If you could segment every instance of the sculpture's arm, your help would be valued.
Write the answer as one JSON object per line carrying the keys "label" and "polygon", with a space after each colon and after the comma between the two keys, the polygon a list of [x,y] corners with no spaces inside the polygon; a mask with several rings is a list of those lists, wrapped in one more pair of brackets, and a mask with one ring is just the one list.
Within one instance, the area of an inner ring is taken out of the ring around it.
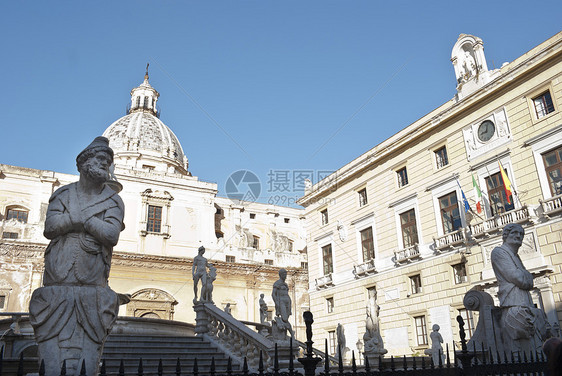
{"label": "sculpture's arm", "polygon": [[116,206],[108,209],[105,213],[105,218],[101,219],[95,216],[90,217],[85,221],[84,226],[85,230],[97,239],[98,241],[107,246],[112,247],[116,245],[118,241],[120,233],[123,227],[123,222],[124,212],[122,207]]}
{"label": "sculpture's arm", "polygon": [[518,268],[514,263],[510,255],[506,253],[507,251],[497,249],[493,249],[491,256],[492,265],[496,265],[495,272],[498,273],[509,282],[522,289],[529,290],[533,288],[533,278],[531,273],[524,269]]}
{"label": "sculpture's arm", "polygon": [[65,211],[65,207],[62,202],[58,197],[54,197],[51,201],[48,206],[45,223],[44,236],[48,239],[53,239],[57,237],[73,231],[79,226],[73,222],[69,213]]}

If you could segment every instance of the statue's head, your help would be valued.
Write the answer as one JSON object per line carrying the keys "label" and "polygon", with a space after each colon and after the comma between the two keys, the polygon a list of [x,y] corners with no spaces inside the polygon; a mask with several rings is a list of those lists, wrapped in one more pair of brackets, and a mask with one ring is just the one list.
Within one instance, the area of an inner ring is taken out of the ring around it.
{"label": "statue's head", "polygon": [[522,244],[523,238],[525,234],[523,227],[519,224],[514,223],[510,223],[504,227],[502,234],[502,241],[507,244],[519,248]]}
{"label": "statue's head", "polygon": [[261,295],[260,293],[260,298],[264,298],[265,295],[262,293]]}
{"label": "statue's head", "polygon": [[95,138],[93,142],[82,151],[78,155],[76,159],[77,168],[81,175],[83,174],[88,178],[98,183],[103,183],[109,179],[109,168],[113,162],[113,151],[109,146],[109,140],[104,137],[100,136]]}
{"label": "statue's head", "polygon": [[204,246],[200,246],[198,250],[199,255],[201,255],[205,252],[205,248]]}
{"label": "statue's head", "polygon": [[432,327],[433,332],[434,331],[438,331],[440,330],[440,326],[438,324],[434,324]]}
{"label": "statue's head", "polygon": [[285,280],[287,275],[287,270],[283,268],[282,267],[279,271],[279,277],[283,280]]}

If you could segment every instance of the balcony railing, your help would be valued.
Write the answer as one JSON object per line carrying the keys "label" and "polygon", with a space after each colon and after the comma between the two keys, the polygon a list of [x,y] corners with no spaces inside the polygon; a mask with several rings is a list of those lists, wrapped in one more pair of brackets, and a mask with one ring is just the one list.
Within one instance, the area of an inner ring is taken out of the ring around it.
{"label": "balcony railing", "polygon": [[316,288],[319,289],[326,288],[332,286],[333,286],[332,275],[331,273],[316,279],[315,280]]}
{"label": "balcony railing", "polygon": [[543,200],[539,200],[540,203],[543,210],[543,215],[547,217],[548,218],[551,216],[562,212],[562,195],[558,195],[549,199]]}
{"label": "balcony railing", "polygon": [[437,250],[442,250],[453,247],[457,245],[465,243],[467,239],[465,229],[461,228],[457,230],[436,238],[433,238]]}
{"label": "balcony railing", "polygon": [[531,218],[527,206],[526,206],[512,210],[508,212],[499,214],[483,221],[470,226],[473,237],[482,237],[494,232],[499,231],[506,225],[510,223],[521,223],[529,221]]}
{"label": "balcony railing", "polygon": [[400,264],[400,263],[409,262],[414,259],[421,258],[421,257],[418,244],[417,243],[412,246],[394,252],[394,255],[395,263]]}
{"label": "balcony railing", "polygon": [[375,273],[376,273],[375,263],[375,259],[371,259],[366,262],[363,263],[356,266],[354,266],[353,274],[355,275],[355,278],[359,278],[365,276],[371,275]]}

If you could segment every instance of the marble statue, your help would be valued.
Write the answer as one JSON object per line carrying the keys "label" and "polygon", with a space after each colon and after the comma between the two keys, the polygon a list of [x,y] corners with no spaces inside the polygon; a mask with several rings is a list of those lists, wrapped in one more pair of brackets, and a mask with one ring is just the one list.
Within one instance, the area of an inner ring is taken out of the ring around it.
{"label": "marble statue", "polygon": [[260,318],[260,322],[261,324],[265,323],[267,319],[267,315],[268,307],[264,299],[264,293],[260,294],[259,304]]}
{"label": "marble statue", "polygon": [[104,343],[117,317],[119,306],[119,295],[107,286],[113,248],[117,243],[123,229],[124,205],[118,194],[105,183],[109,180],[109,168],[113,161],[113,152],[106,137],[98,137],[76,157],[77,167],[80,174],[79,181],[62,187],[55,191],[50,198],[45,221],[44,235],[50,242],[45,252],[43,286],[33,292],[29,306],[30,321],[34,329],[40,359],[45,360],[45,371],[47,375],[58,375],[64,360],[68,375],[78,375],[83,361],[88,375],[97,375],[99,362]]}
{"label": "marble statue", "polygon": [[498,295],[500,306],[506,308],[502,313],[501,323],[502,327],[502,336],[504,336],[504,343],[511,345],[512,351],[525,350],[523,351],[534,350],[546,339],[551,336],[548,322],[544,311],[535,308],[530,292],[533,288],[533,275],[526,269],[518,255],[518,251],[522,244],[525,232],[521,225],[511,223],[504,227],[502,235],[503,244],[493,249],[491,253],[491,263],[498,282]]}
{"label": "marble statue", "polygon": [[[203,255],[205,253],[205,249],[202,245],[198,250],[198,255],[193,259],[192,273],[194,284],[194,296],[193,303],[207,303],[205,302],[213,303],[212,299],[213,283],[216,278],[216,268],[211,264],[207,260]],[[198,286],[200,280],[201,282],[201,290],[200,301],[197,300],[198,294]]]}
{"label": "marble statue", "polygon": [[287,273],[286,269],[279,269],[279,279],[273,284],[272,296],[275,306],[275,317],[272,323],[272,333],[275,340],[287,340],[287,330],[293,338],[295,336],[288,318],[292,315],[291,308],[291,299],[289,295],[289,288],[286,282]]}
{"label": "marble statue", "polygon": [[226,313],[230,315],[232,315],[231,308],[230,302],[229,304],[228,302],[225,306],[224,310],[225,312]]}
{"label": "marble statue", "polygon": [[341,353],[343,359],[344,358],[345,360],[346,350],[346,341],[344,328],[342,324],[338,323],[336,331],[336,334],[338,349]]}
{"label": "marble statue", "polygon": [[368,290],[369,296],[368,306],[366,308],[366,331],[363,336],[364,346],[364,351],[366,355],[375,356],[377,357],[388,352],[384,347],[382,338],[380,334],[379,315],[380,308],[376,302],[377,294],[377,290],[373,288]]}
{"label": "marble statue", "polygon": [[431,356],[434,365],[438,366],[441,358],[441,364],[445,364],[445,356],[442,345],[443,341],[442,335],[439,333],[440,327],[437,323],[432,326],[432,331],[430,334],[431,348],[425,350],[425,354]]}
{"label": "marble statue", "polygon": [[460,72],[461,76],[465,81],[473,77],[477,74],[477,68],[475,60],[470,51],[464,51],[464,59],[463,59]]}

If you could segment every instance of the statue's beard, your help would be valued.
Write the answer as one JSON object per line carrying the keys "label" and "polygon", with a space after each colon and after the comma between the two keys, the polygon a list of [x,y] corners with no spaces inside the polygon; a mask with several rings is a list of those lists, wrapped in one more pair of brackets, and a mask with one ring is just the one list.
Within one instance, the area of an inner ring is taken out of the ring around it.
{"label": "statue's beard", "polygon": [[96,167],[86,163],[84,166],[84,173],[86,174],[87,178],[99,184],[103,183],[108,180],[108,171],[105,170],[100,168],[96,168]]}

